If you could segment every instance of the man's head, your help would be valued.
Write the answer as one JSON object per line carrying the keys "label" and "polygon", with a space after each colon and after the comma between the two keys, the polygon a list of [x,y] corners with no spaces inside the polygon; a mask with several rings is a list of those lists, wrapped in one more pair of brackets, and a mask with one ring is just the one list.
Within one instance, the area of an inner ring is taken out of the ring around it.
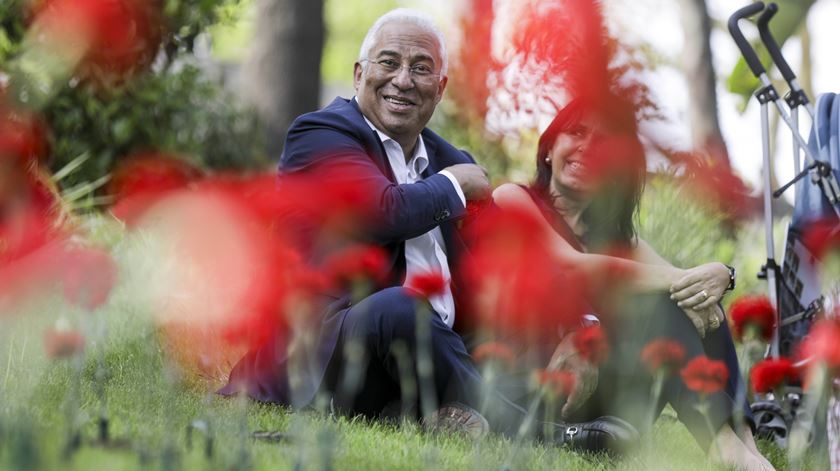
{"label": "man's head", "polygon": [[407,9],[396,9],[380,17],[369,30],[363,42],[358,60],[354,67],[354,84],[360,108],[365,116],[378,128],[405,148],[411,147],[429,120],[442,97],[447,81],[447,59],[443,36],[429,16]]}

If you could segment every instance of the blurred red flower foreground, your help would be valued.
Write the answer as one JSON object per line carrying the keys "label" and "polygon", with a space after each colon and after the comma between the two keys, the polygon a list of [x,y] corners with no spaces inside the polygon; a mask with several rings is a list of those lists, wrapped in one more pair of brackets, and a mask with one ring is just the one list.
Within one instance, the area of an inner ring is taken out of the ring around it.
{"label": "blurred red flower foreground", "polygon": [[775,309],[769,299],[765,296],[744,296],[733,302],[730,308],[730,317],[733,323],[735,338],[742,339],[746,336],[753,336],[764,341],[768,341],[772,338],[773,332],[776,321],[776,314]]}
{"label": "blurred red flower foreground", "polygon": [[377,286],[388,272],[388,261],[382,248],[365,246],[357,236],[368,220],[365,189],[349,182],[323,186],[324,177],[261,175],[247,177],[223,176],[202,179],[187,166],[154,153],[128,160],[118,172],[111,192],[119,197],[112,211],[153,242],[149,256],[157,272],[153,277],[159,289],[151,291],[151,306],[170,355],[186,370],[220,380],[244,351],[274,340],[283,345],[288,337],[310,327],[317,319],[321,305],[347,289],[363,286],[367,291]]}
{"label": "blurred red flower foreground", "polygon": [[669,372],[676,370],[685,362],[686,353],[684,347],[677,341],[665,338],[659,338],[648,343],[643,349],[641,353],[641,360],[652,374],[662,370]]}
{"label": "blurred red flower foreground", "polygon": [[496,362],[507,368],[512,369],[515,365],[516,361],[514,352],[509,346],[501,342],[486,342],[477,346],[472,352],[472,357],[477,364],[489,363]]}
{"label": "blurred red flower foreground", "polygon": [[35,37],[54,53],[64,54],[66,60],[80,60],[83,73],[90,77],[99,78],[106,75],[123,76],[150,64],[156,55],[162,36],[161,2],[145,0],[42,0],[34,3],[31,15],[33,19],[32,27]]}
{"label": "blurred red flower foreground", "polygon": [[559,370],[539,369],[534,372],[534,380],[538,386],[544,388],[549,394],[551,399],[558,399],[568,397],[574,388],[575,382],[575,375],[569,371]]}
{"label": "blurred red flower foreground", "polygon": [[45,351],[48,357],[53,358],[63,358],[72,356],[83,351],[85,344],[85,339],[79,332],[70,330],[47,330],[44,335],[44,341]]}
{"label": "blurred red flower foreground", "polygon": [[769,393],[786,384],[795,384],[799,379],[799,373],[790,360],[786,358],[780,358],[776,359],[766,359],[756,364],[751,371],[750,377],[753,388],[757,393]]}
{"label": "blurred red flower foreground", "polygon": [[713,394],[723,389],[729,376],[729,373],[724,362],[711,359],[705,356],[698,356],[691,360],[687,364],[681,371],[681,376],[687,387],[691,390],[701,394]]}
{"label": "blurred red flower foreground", "polygon": [[446,288],[447,281],[440,272],[430,272],[428,273],[416,274],[407,280],[406,286],[411,294],[428,298],[429,297],[443,294]]}
{"label": "blurred red flower foreground", "polygon": [[464,235],[472,252],[461,265],[461,294],[466,296],[470,319],[473,323],[498,333],[519,335],[523,339],[531,337],[546,337],[558,340],[558,329],[579,327],[581,317],[588,309],[585,297],[588,285],[583,277],[570,275],[570,271],[553,256],[549,249],[551,245],[543,229],[542,222],[526,211],[506,210],[487,210],[464,228]]}
{"label": "blurred red flower foreground", "polygon": [[809,368],[819,365],[825,365],[833,375],[840,373],[840,319],[834,318],[828,319],[822,319],[813,325],[808,335],[802,343],[799,348],[798,356],[803,360],[807,360]]}

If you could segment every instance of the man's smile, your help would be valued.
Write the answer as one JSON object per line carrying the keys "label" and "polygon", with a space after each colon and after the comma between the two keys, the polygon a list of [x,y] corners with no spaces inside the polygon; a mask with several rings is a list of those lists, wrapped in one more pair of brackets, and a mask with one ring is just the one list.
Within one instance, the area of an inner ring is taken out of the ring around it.
{"label": "man's smile", "polygon": [[390,109],[394,111],[406,111],[416,105],[414,102],[406,98],[392,95],[386,95],[382,98],[388,103]]}

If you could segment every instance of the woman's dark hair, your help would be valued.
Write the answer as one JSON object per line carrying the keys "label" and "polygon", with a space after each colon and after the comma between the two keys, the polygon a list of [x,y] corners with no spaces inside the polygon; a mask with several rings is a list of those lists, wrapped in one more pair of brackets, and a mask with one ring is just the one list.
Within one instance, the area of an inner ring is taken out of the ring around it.
{"label": "woman's dark hair", "polygon": [[[536,175],[530,188],[548,203],[552,205],[552,196],[550,192],[552,177],[552,167],[546,160],[560,135],[577,132],[583,125],[585,120],[596,123],[599,136],[620,137],[620,150],[615,146],[603,146],[613,151],[618,151],[619,155],[602,160],[619,164],[600,172],[603,176],[592,200],[582,215],[582,221],[588,229],[584,237],[588,246],[595,251],[620,245],[627,246],[635,243],[636,233],[634,218],[637,214],[644,183],[646,168],[644,150],[638,138],[635,115],[632,106],[618,105],[604,113],[595,113],[578,100],[573,100],[560,110],[546,130],[540,136],[536,158]],[[624,100],[616,100],[611,103],[618,103]]]}

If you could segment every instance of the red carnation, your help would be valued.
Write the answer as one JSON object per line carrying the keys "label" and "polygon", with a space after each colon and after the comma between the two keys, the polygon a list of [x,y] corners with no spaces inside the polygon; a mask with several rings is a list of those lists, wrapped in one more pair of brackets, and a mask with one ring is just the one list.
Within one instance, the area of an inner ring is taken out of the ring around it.
{"label": "red carnation", "polygon": [[9,158],[15,160],[22,165],[26,165],[32,162],[44,163],[49,155],[50,148],[49,133],[46,125],[41,118],[31,113],[23,111],[7,109],[0,103],[0,158]]}
{"label": "red carnation", "polygon": [[107,253],[92,249],[74,249],[66,254],[61,273],[65,297],[69,302],[92,311],[104,304],[108,297],[116,281],[117,273],[117,268],[111,257]]}
{"label": "red carnation", "polygon": [[44,345],[47,356],[51,358],[60,358],[69,357],[81,352],[84,350],[85,340],[83,336],[76,331],[62,330],[53,330],[51,329],[44,332]]}
{"label": "red carnation", "polygon": [[491,208],[492,200],[471,200],[466,202],[466,214],[462,219],[458,221],[458,228],[464,230],[465,230],[471,226],[480,218],[487,213],[488,208]]}
{"label": "red carnation", "polygon": [[411,294],[421,296],[426,298],[438,295],[443,294],[447,286],[447,282],[440,271],[433,271],[414,275],[407,281],[406,286]]}
{"label": "red carnation", "polygon": [[667,371],[674,371],[680,367],[685,361],[686,354],[685,349],[679,342],[665,338],[659,338],[648,343],[641,352],[641,360],[649,370],[653,373],[657,372],[663,369]]}
{"label": "red carnation", "polygon": [[803,243],[818,260],[822,260],[831,251],[840,249],[840,226],[836,221],[830,220],[823,220],[809,224],[805,231]]}
{"label": "red carnation", "polygon": [[[282,173],[279,178],[264,187],[262,193],[268,196],[260,205],[263,211],[270,211],[284,223],[289,224],[289,217],[293,218],[294,224],[303,227],[311,226],[321,234],[335,234],[343,239],[348,235],[366,237],[370,235],[369,228],[388,223],[379,210],[383,207],[382,195],[377,194],[367,182],[371,181],[373,176],[352,166],[340,164],[332,164],[320,168],[318,172]],[[324,181],[329,181],[330,185],[324,186]]]}
{"label": "red carnation", "polygon": [[799,355],[802,359],[824,364],[833,372],[840,372],[840,319],[836,318],[822,319],[814,325],[805,339],[800,346]]}
{"label": "red carnation", "polygon": [[511,348],[506,344],[499,342],[485,342],[476,347],[471,354],[476,363],[493,362],[497,362],[502,364],[511,369],[515,366],[515,356]]}
{"label": "red carnation", "polygon": [[471,251],[463,263],[459,264],[461,281],[472,313],[478,317],[471,322],[499,332],[546,337],[556,342],[559,327],[579,326],[581,315],[588,310],[585,299],[588,283],[584,277],[576,276],[550,252],[542,221],[529,212],[507,209],[503,211],[487,211],[463,232]]}
{"label": "red carnation", "polygon": [[789,359],[785,358],[779,358],[777,359],[766,359],[758,363],[753,367],[750,377],[753,388],[757,393],[770,393],[784,384],[790,384],[796,382],[799,377],[798,371]]}
{"label": "red carnation", "polygon": [[742,339],[745,333],[752,331],[761,339],[768,342],[772,337],[776,319],[775,309],[768,298],[765,296],[744,296],[733,302],[730,308],[730,314],[734,327],[734,331],[736,339]]}
{"label": "red carnation", "polygon": [[118,218],[131,224],[156,202],[171,192],[185,187],[191,182],[198,180],[201,176],[201,171],[177,157],[156,153],[142,153],[129,156],[121,160],[111,173],[111,179],[105,191],[116,199],[111,212]]}
{"label": "red carnation", "polygon": [[595,325],[581,329],[574,334],[573,342],[576,349],[581,356],[588,361],[595,364],[600,364],[608,357],[609,351],[609,347],[604,333],[600,326]]}
{"label": "red carnation", "polygon": [[185,187],[189,183],[201,176],[201,170],[188,163],[183,159],[175,156],[154,152],[132,154],[121,159],[113,171],[107,187],[107,193],[121,199],[149,192],[158,193]]}
{"label": "red carnation", "polygon": [[97,79],[103,74],[124,76],[151,63],[155,56],[162,37],[160,13],[161,4],[157,1],[141,0],[45,0],[37,4],[34,12],[36,35],[44,34],[48,42],[47,47],[84,46],[82,60],[85,74]]}
{"label": "red carnation", "polygon": [[368,280],[378,283],[382,281],[386,274],[388,261],[384,249],[377,246],[355,246],[344,250],[331,257],[326,264],[326,270],[335,283],[342,285],[347,285],[359,280]]}
{"label": "red carnation", "polygon": [[563,370],[538,369],[534,373],[534,378],[536,383],[539,387],[544,388],[555,398],[568,397],[571,393],[575,384],[575,377],[573,373]]}
{"label": "red carnation", "polygon": [[698,356],[691,360],[681,371],[681,376],[686,385],[691,390],[703,394],[710,394],[715,393],[723,389],[729,376],[729,373],[724,362],[711,359],[705,356]]}

